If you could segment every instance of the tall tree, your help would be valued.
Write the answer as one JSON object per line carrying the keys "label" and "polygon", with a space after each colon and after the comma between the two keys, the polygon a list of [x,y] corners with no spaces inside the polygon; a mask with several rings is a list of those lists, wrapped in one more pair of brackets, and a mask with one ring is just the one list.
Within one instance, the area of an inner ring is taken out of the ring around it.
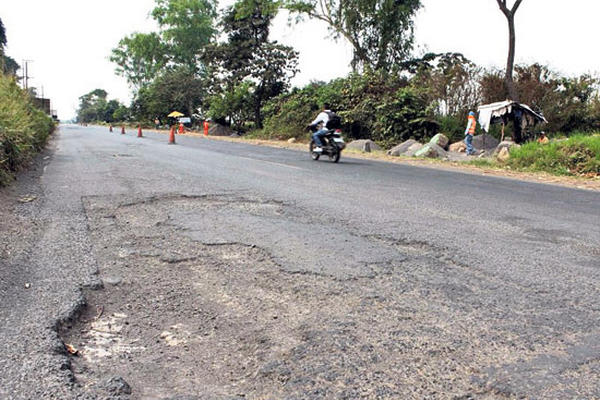
{"label": "tall tree", "polygon": [[168,50],[158,33],[135,33],[120,40],[118,47],[112,50],[110,60],[117,64],[116,73],[121,76],[125,77],[131,86],[137,91],[142,87],[150,83],[167,64],[168,60]]}
{"label": "tall tree", "polygon": [[383,71],[398,67],[401,62],[405,60],[412,50],[414,41],[413,19],[421,6],[421,0],[286,0],[284,4],[287,9],[300,15],[304,15],[327,23],[335,38],[344,37],[353,47],[352,69],[356,71],[366,68]]}
{"label": "tall tree", "polygon": [[5,28],[1,19],[0,17],[0,72],[5,72],[5,65],[6,63],[4,53],[4,47],[6,46],[7,42],[6,33]]}
{"label": "tall tree", "polygon": [[0,54],[3,54],[4,47],[6,46],[7,42],[6,33],[5,28],[1,19],[0,17]]}
{"label": "tall tree", "polygon": [[211,60],[219,74],[223,77],[224,91],[222,98],[239,98],[241,93],[240,86],[247,88],[246,92],[251,92],[252,104],[254,115],[254,123],[257,128],[262,128],[263,117],[261,111],[262,107],[267,100],[283,92],[289,85],[290,79],[296,74],[297,54],[291,47],[281,45],[268,39],[270,25],[277,12],[277,3],[271,0],[241,0],[227,10],[221,22],[222,27],[228,38],[228,42],[208,47],[207,58]]}
{"label": "tall tree", "polygon": [[216,34],[213,22],[216,17],[216,0],[156,0],[156,6],[151,14],[161,27],[161,36],[164,42],[169,45],[171,60],[175,65],[184,65],[193,69],[197,68],[200,54],[204,47],[212,41]]}
{"label": "tall tree", "polygon": [[207,97],[207,78],[198,75],[192,70],[184,65],[173,69],[166,70],[162,73],[149,85],[141,89],[137,94],[132,106],[133,110],[138,118],[152,120],[156,118],[162,119],[166,117],[170,112],[175,110],[186,113],[187,116],[194,116],[199,108],[204,107]]}
{"label": "tall tree", "polygon": [[141,88],[151,83],[165,67],[174,68],[183,66],[195,71],[200,70],[199,59],[204,47],[212,41],[216,33],[214,26],[214,20],[216,16],[216,2],[212,0],[156,0],[156,6],[151,13],[152,17],[157,21],[160,27],[160,32],[142,33],[135,33],[122,39],[117,47],[112,50],[110,60],[117,64],[116,73],[125,77],[136,92]]}
{"label": "tall tree", "polygon": [[108,93],[102,89],[96,89],[78,98],[80,101],[79,109],[77,111],[77,118],[78,122],[94,122],[98,121],[113,122],[115,121],[115,111],[125,107],[116,100],[107,101],[107,97]]}
{"label": "tall tree", "polygon": [[507,19],[509,32],[509,48],[506,71],[505,72],[505,83],[508,94],[511,100],[518,101],[518,94],[515,88],[513,80],[513,74],[515,55],[515,44],[516,40],[515,27],[515,15],[517,10],[521,4],[523,0],[516,0],[511,9],[507,4],[507,0],[496,0],[501,10]]}

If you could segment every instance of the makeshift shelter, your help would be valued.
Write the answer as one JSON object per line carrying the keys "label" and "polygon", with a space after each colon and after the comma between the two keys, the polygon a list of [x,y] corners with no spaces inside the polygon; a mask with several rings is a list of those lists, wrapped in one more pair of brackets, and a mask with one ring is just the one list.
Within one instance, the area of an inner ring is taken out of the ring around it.
{"label": "makeshift shelter", "polygon": [[483,105],[478,108],[479,116],[479,122],[484,131],[488,132],[491,124],[499,123],[503,124],[503,136],[504,134],[504,127],[509,121],[513,121],[513,141],[517,143],[524,142],[528,136],[529,129],[540,123],[548,123],[544,116],[532,110],[529,106],[513,101],[508,100],[506,101]]}

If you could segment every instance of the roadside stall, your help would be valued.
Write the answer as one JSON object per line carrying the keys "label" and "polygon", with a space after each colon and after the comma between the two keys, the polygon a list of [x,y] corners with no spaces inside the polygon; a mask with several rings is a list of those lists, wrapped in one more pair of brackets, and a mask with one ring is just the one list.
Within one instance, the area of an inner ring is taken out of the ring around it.
{"label": "roadside stall", "polygon": [[544,116],[532,110],[529,106],[513,101],[508,100],[506,101],[483,105],[478,108],[479,116],[478,122],[485,132],[489,132],[490,124],[502,124],[502,141],[504,138],[504,128],[509,122],[513,121],[513,127],[512,138],[515,143],[521,143],[530,138],[532,128],[538,124],[547,122]]}

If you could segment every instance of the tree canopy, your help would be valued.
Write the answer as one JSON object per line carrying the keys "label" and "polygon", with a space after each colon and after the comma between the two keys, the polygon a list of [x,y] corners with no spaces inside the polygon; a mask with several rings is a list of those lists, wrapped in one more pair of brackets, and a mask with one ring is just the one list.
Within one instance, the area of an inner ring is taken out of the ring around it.
{"label": "tree canopy", "polygon": [[96,89],[78,98],[80,102],[77,112],[77,120],[84,123],[98,121],[111,122],[122,121],[125,107],[121,103],[116,100],[107,100],[108,93],[102,89]]}
{"label": "tree canopy", "polygon": [[6,31],[1,18],[0,19],[0,54],[3,54],[4,47],[5,47],[7,43],[6,32]]}
{"label": "tree canopy", "polygon": [[168,60],[168,49],[166,45],[162,40],[159,34],[155,33],[144,34],[142,33],[135,33],[120,40],[117,48],[113,49],[110,60],[117,64],[116,73],[121,76],[125,77],[131,86],[137,90],[142,87],[150,83],[167,64]]}
{"label": "tree canopy", "polygon": [[216,16],[216,2],[212,0],[156,0],[156,7],[152,10],[151,15],[158,23],[160,27],[160,32],[142,33],[135,33],[122,39],[116,48],[112,49],[110,60],[117,64],[116,73],[125,77],[136,91],[148,84],[165,68],[183,66],[195,71],[201,69],[200,57],[205,46],[213,40],[216,34],[214,23]]}
{"label": "tree canopy", "polygon": [[300,15],[304,15],[327,23],[335,38],[344,37],[353,47],[353,55],[352,64],[353,70],[357,71],[367,68],[374,70],[389,70],[395,68],[408,57],[413,47],[414,39],[413,18],[421,6],[421,0],[286,0],[284,5],[287,9]]}
{"label": "tree canopy", "polygon": [[176,65],[184,65],[192,69],[197,68],[200,54],[204,47],[211,42],[216,33],[214,21],[217,16],[215,0],[156,0],[156,6],[151,13],[152,17],[157,21],[161,29],[160,36],[169,49],[170,62]]}
{"label": "tree canopy", "polygon": [[[213,112],[226,115],[215,115],[215,117],[231,117],[241,114],[233,109],[234,105],[249,104],[253,111],[253,122],[257,128],[262,127],[263,118],[261,109],[267,100],[278,95],[288,88],[290,80],[296,73],[297,61],[297,53],[290,47],[269,40],[270,25],[277,12],[277,3],[270,0],[241,0],[225,12],[220,25],[227,36],[227,42],[207,47],[206,57],[214,72],[221,77],[221,89],[216,97],[238,99],[234,102],[219,101],[220,106],[213,108]],[[244,101],[239,100],[244,92],[247,97]],[[231,108],[224,107],[229,104]]]}

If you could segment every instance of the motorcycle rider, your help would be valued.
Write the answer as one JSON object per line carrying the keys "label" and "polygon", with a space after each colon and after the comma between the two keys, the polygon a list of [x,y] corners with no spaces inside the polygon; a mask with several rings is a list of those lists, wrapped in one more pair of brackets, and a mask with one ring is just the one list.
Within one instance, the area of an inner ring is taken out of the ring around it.
{"label": "motorcycle rider", "polygon": [[312,152],[321,153],[323,152],[322,145],[323,147],[322,139],[327,133],[329,131],[326,126],[329,119],[329,113],[331,113],[330,106],[328,103],[323,103],[323,111],[320,112],[316,118],[309,126],[316,126],[321,124],[321,127],[313,134],[313,138],[315,142],[315,146]]}

